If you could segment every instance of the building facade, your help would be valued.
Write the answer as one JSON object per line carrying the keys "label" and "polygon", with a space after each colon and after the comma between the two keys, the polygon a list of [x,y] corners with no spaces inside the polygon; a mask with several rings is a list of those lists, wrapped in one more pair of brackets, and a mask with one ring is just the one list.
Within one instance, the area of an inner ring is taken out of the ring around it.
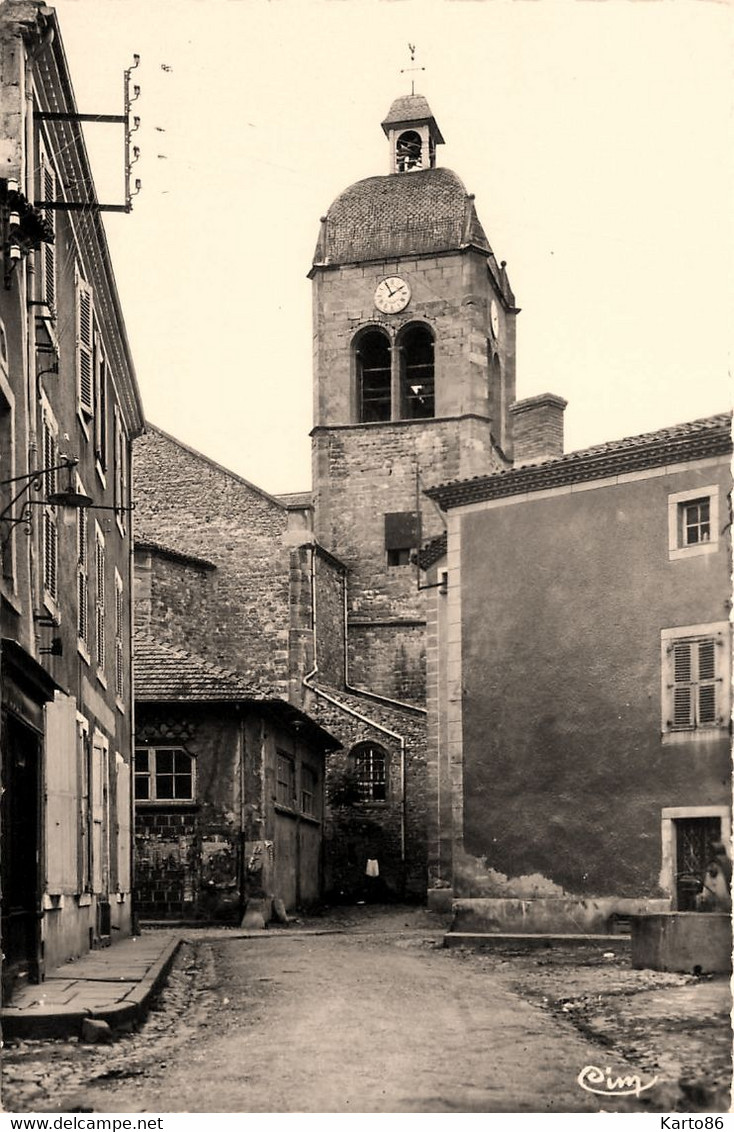
{"label": "building facade", "polygon": [[[40,980],[46,970],[131,928],[131,778],[132,754],[130,457],[132,438],[143,430],[142,408],[107,248],[55,13],[41,4],[14,2],[0,6],[0,155],[0,213],[3,229],[4,286],[0,294],[0,532],[2,543],[0,634],[2,638],[2,940],[5,992],[21,979]],[[87,205],[75,209],[80,184],[88,188]]]}
{"label": "building facade", "polygon": [[694,910],[714,841],[730,842],[731,825],[730,698],[730,564],[731,419],[724,414],[442,487],[429,492],[448,517],[447,540],[423,564],[446,575],[446,594],[436,598],[432,615],[429,766],[432,786],[430,858],[436,876],[454,891],[460,924],[469,930],[610,931],[633,911]]}
{"label": "building facade", "polygon": [[188,653],[138,634],[135,644],[136,712],[135,785],[136,813],[136,906],[142,919],[191,919],[240,922],[249,901],[273,896],[289,910],[319,903],[323,892],[324,761],[326,753],[339,746],[333,737],[285,700],[250,685],[242,678]]}

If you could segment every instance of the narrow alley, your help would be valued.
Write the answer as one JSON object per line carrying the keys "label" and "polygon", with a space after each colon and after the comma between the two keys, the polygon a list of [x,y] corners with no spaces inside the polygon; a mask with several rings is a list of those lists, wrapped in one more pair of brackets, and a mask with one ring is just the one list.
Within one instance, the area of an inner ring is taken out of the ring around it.
{"label": "narrow alley", "polygon": [[[329,921],[330,935],[271,930],[258,940],[205,931],[184,945],[159,1004],[141,1030],[108,1046],[89,1046],[71,1042],[22,1042],[11,1046],[6,1055],[4,1106],[11,1111],[175,1112],[406,1112],[611,1111],[659,1108],[654,1090],[637,1098],[600,1097],[583,1090],[576,1080],[585,1066],[610,1066],[617,1075],[639,1072],[643,1083],[652,1076],[579,1032],[569,1019],[540,1008],[538,1002],[513,990],[498,965],[440,949],[441,933],[422,910],[394,910],[381,917],[351,918],[341,931]],[[669,1108],[670,1095],[658,1099]],[[480,979],[476,964],[484,962]]]}

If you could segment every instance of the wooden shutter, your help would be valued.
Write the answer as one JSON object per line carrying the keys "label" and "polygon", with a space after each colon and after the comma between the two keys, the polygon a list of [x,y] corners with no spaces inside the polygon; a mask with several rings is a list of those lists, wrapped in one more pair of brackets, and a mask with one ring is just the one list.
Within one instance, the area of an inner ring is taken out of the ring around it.
{"label": "wooden shutter", "polygon": [[91,879],[93,893],[106,894],[108,885],[108,855],[109,849],[108,832],[108,751],[101,739],[95,736],[92,746],[91,787],[92,862]]}
{"label": "wooden shutter", "polygon": [[716,723],[717,717],[716,642],[712,639],[699,642],[697,646],[698,658],[698,722],[703,725]]}
{"label": "wooden shutter", "polygon": [[105,626],[106,604],[105,579],[105,550],[103,538],[100,532],[97,528],[95,543],[95,572],[96,590],[95,613],[95,641],[97,665],[100,670],[104,671],[105,659]]}
{"label": "wooden shutter", "polygon": [[47,594],[56,602],[58,596],[58,532],[56,518],[51,509],[45,509],[43,519],[43,570],[44,588]]}
{"label": "wooden shutter", "polygon": [[124,675],[124,607],[123,583],[119,574],[115,570],[115,691],[118,699],[123,699],[125,684]]}
{"label": "wooden shutter", "polygon": [[[55,314],[56,292],[56,258],[55,245],[53,241],[43,242],[41,276],[42,299],[48,306],[51,313]],[[42,153],[40,159],[41,181],[40,186],[41,196],[44,201],[52,202],[56,200],[56,178],[55,173],[46,155]],[[43,214],[53,230],[55,239],[56,220],[54,209],[45,209]]]}
{"label": "wooden shutter", "polygon": [[102,470],[106,470],[107,464],[107,366],[100,335],[96,332],[95,337],[94,362],[94,442],[95,456]]}
{"label": "wooden shutter", "polygon": [[693,714],[692,661],[692,645],[688,642],[676,642],[673,648],[673,678],[674,682],[673,709],[673,727],[678,728],[692,727],[694,722]]}
{"label": "wooden shutter", "polygon": [[[77,556],[78,560],[77,569],[77,596],[78,600],[77,619],[77,627],[78,639],[88,646],[88,626],[88,516],[85,508],[80,508],[77,513]],[[81,484],[77,484],[78,490],[82,491]]]}
{"label": "wooden shutter", "polygon": [[131,887],[131,782],[130,767],[118,753],[116,757],[117,780],[116,801],[117,835],[117,883],[119,891],[125,893],[130,891]]}
{"label": "wooden shutter", "polygon": [[83,414],[91,418],[94,410],[94,397],[93,300],[92,290],[80,276],[77,276],[77,387],[79,408]]}
{"label": "wooden shutter", "polygon": [[51,894],[72,894],[78,892],[78,843],[80,838],[77,771],[76,704],[73,698],[56,693],[56,700],[46,705],[45,750],[46,840],[46,891]]}

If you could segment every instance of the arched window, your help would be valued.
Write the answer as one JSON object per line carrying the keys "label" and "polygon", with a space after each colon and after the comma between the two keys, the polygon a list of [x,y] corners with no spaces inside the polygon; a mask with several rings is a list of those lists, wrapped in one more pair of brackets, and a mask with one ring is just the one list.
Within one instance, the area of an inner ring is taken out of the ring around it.
{"label": "arched window", "polygon": [[365,802],[383,802],[387,800],[387,752],[377,744],[367,743],[361,743],[352,749],[350,756],[353,764],[360,801]]}
{"label": "arched window", "polygon": [[418,325],[408,328],[400,338],[402,375],[401,406],[401,418],[412,419],[433,417],[435,410],[434,383],[434,341],[432,333],[427,327]]}
{"label": "arched window", "polygon": [[385,334],[378,330],[366,332],[359,338],[356,349],[358,420],[362,422],[389,421],[391,417],[391,358],[389,341]]}
{"label": "arched window", "polygon": [[422,168],[422,141],[420,135],[415,131],[405,131],[397,138],[396,147],[396,168],[398,172],[407,172],[413,170],[418,170]]}

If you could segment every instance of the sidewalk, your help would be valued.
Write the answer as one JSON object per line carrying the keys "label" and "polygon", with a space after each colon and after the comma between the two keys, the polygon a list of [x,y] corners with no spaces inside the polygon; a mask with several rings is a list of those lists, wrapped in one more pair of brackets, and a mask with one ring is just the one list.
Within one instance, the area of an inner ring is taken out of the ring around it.
{"label": "sidewalk", "polygon": [[139,936],[125,938],[107,948],[92,951],[74,961],[49,971],[44,982],[24,987],[13,996],[12,1004],[0,1010],[3,1037],[27,1039],[79,1036],[85,1018],[106,1021],[112,1029],[128,1028],[146,1016],[150,1000],[164,981],[182,940],[182,932],[156,931]]}

